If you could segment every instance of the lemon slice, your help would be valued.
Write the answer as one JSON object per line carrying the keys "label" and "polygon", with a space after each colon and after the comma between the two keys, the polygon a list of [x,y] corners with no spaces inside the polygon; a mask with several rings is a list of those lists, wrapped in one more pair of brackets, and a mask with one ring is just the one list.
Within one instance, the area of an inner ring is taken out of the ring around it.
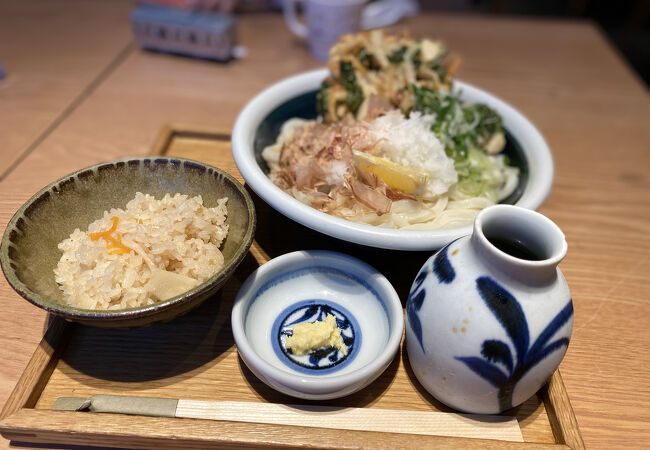
{"label": "lemon slice", "polygon": [[399,165],[387,159],[375,156],[359,151],[353,151],[356,160],[359,168],[362,172],[375,175],[385,183],[392,189],[401,191],[407,194],[417,195],[421,194],[429,179],[429,174],[412,168]]}

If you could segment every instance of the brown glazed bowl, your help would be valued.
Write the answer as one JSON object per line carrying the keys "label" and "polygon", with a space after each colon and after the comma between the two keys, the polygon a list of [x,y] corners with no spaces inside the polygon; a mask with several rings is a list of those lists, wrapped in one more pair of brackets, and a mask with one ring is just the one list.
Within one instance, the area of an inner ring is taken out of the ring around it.
{"label": "brown glazed bowl", "polygon": [[[256,227],[256,216],[252,200],[243,186],[230,175],[219,169],[194,161],[179,158],[141,157],[103,163],[77,171],[50,184],[37,193],[18,210],[7,225],[0,248],[0,265],[10,285],[24,298],[33,304],[65,319],[93,326],[112,328],[132,328],[170,320],[187,312],[215,293],[232,274],[249,250]],[[221,248],[225,261],[222,270],[191,290],[170,299],[149,306],[119,310],[90,310],[71,307],[62,303],[62,292],[55,281],[54,270],[62,254],[57,245],[77,228],[85,231],[89,224],[102,216],[104,211],[113,207],[122,208],[139,191],[160,198],[166,193],[182,193],[192,196],[201,195],[206,206],[213,207],[220,198],[227,197],[229,232]]]}

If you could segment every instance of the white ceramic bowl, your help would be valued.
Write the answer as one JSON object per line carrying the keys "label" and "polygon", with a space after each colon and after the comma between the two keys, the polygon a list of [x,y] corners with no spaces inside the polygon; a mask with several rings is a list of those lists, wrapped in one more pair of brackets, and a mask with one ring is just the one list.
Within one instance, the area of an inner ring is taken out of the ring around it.
{"label": "white ceramic bowl", "polygon": [[[373,247],[401,250],[434,250],[457,238],[471,233],[471,224],[464,227],[442,230],[421,231],[388,229],[348,221],[319,211],[300,202],[272,183],[265,173],[265,166],[260,155],[262,148],[274,142],[282,122],[292,117],[315,118],[315,94],[328,73],[326,68],[296,75],[276,83],[260,93],[249,102],[237,118],[232,137],[232,151],[237,167],[248,184],[262,199],[279,212],[301,224],[328,235],[344,240]],[[510,203],[529,209],[538,209],[550,193],[554,175],[553,160],[548,146],[540,133],[531,122],[513,107],[489,93],[456,79],[455,88],[461,91],[461,98],[468,103],[484,103],[498,111],[508,134],[508,145],[516,150],[515,158],[520,157],[525,174],[517,190],[516,200]]]}
{"label": "white ceramic bowl", "polygon": [[[231,316],[234,339],[242,360],[257,377],[272,388],[291,396],[313,400],[322,400],[336,398],[351,394],[365,387],[378,377],[390,364],[400,344],[404,323],[402,306],[398,296],[390,282],[372,267],[358,259],[339,253],[327,251],[298,251],[275,258],[257,269],[244,283],[235,300]],[[334,314],[348,350],[347,356],[335,350],[317,357],[297,357],[284,349],[283,340],[290,325],[322,319],[328,313]]]}

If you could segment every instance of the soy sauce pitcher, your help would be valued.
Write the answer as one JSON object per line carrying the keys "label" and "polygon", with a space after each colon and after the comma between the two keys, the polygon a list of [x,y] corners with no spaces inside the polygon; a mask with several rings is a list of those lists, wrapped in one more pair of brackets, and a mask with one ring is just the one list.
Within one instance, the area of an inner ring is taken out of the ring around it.
{"label": "soy sauce pitcher", "polygon": [[573,305],[568,285],[558,265],[568,251],[565,237],[557,225],[540,213],[510,205],[496,205],[480,211],[475,220],[472,235],[456,239],[428,259],[414,280],[407,302],[406,333],[408,356],[414,372],[420,382],[435,398],[453,408],[469,413],[498,413],[520,404],[536,393],[557,368],[566,353],[573,326]]}

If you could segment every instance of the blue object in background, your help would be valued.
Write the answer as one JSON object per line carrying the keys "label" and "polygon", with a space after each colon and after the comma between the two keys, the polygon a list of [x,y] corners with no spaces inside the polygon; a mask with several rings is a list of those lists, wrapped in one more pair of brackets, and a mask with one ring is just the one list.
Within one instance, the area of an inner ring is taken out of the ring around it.
{"label": "blue object in background", "polygon": [[3,64],[0,61],[0,80],[2,80],[5,76],[5,72]]}
{"label": "blue object in background", "polygon": [[226,61],[232,59],[232,50],[235,44],[234,20],[232,16],[211,12],[199,12],[157,5],[141,4],[134,9],[131,15],[132,26],[136,42],[142,47],[146,49],[185,55],[193,57]]}

